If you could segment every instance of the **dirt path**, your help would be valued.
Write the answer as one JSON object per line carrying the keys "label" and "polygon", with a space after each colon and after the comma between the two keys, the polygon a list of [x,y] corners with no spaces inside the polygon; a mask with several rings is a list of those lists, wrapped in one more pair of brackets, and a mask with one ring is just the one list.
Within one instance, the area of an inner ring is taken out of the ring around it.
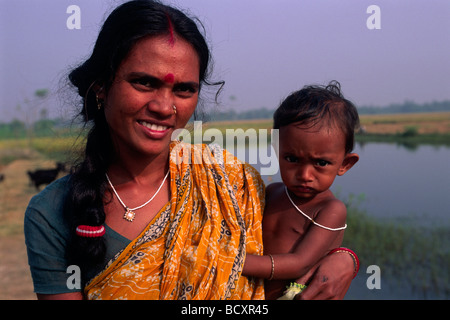
{"label": "dirt path", "polygon": [[54,166],[53,162],[41,160],[17,160],[2,168],[1,172],[4,176],[4,180],[0,182],[0,300],[23,299],[36,299],[33,289],[31,277],[27,260],[27,256],[23,232],[23,223],[24,213],[28,203],[32,196],[37,192],[35,188],[31,186],[26,171],[38,168],[50,168]]}
{"label": "dirt path", "polygon": [[22,235],[6,236],[0,237],[0,289],[0,300],[27,300],[36,299],[36,295],[33,293],[33,289],[31,277],[27,261],[27,257],[23,233]]}

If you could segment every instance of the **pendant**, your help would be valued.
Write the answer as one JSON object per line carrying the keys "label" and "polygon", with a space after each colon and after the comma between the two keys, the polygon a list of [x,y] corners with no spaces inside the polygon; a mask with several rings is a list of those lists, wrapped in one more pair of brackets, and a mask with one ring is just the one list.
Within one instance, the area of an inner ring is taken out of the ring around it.
{"label": "pendant", "polygon": [[127,206],[126,209],[126,211],[123,217],[126,220],[130,222],[134,222],[133,221],[135,217],[135,212],[130,210]]}

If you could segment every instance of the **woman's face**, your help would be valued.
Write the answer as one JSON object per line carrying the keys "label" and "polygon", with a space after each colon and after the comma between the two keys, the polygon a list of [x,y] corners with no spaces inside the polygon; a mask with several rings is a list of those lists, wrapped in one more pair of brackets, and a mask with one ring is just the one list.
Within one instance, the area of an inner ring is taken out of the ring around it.
{"label": "woman's face", "polygon": [[[99,92],[98,97],[104,100],[104,109],[106,120],[109,126],[113,141],[117,149],[118,154],[125,152],[133,154],[152,156],[167,152],[173,131],[184,127],[195,110],[198,101],[199,83],[199,58],[193,47],[188,42],[176,36],[174,41],[165,36],[143,38],[134,46],[117,70],[114,81],[107,92]],[[176,113],[172,107],[176,106]]]}

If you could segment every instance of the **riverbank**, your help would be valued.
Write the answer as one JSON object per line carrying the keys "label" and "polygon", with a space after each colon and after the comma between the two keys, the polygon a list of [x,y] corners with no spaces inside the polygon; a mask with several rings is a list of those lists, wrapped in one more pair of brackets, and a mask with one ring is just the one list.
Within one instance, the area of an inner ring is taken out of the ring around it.
{"label": "riverbank", "polygon": [[450,135],[450,112],[431,112],[429,113],[409,113],[395,114],[373,115],[360,115],[361,130],[363,133],[371,135],[405,135],[409,136],[420,135]]}
{"label": "riverbank", "polygon": [[357,133],[355,138],[357,142],[363,143],[368,142],[387,142],[413,146],[418,144],[445,145],[450,145],[450,112],[437,112],[435,113],[423,113],[401,114],[379,115],[364,115],[360,117],[361,123],[361,129]]}

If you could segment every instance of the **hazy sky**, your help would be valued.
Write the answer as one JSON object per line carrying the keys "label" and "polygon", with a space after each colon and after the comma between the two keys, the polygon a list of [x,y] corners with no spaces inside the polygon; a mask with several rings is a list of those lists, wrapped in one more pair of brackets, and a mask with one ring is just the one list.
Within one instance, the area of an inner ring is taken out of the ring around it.
{"label": "hazy sky", "polygon": [[[214,79],[225,80],[226,85],[221,97],[221,109],[275,108],[289,93],[311,83],[323,84],[334,79],[341,82],[344,94],[358,105],[386,105],[411,100],[419,103],[450,99],[450,0],[203,0],[166,0],[200,19],[204,24],[208,40],[211,45],[215,66]],[[64,115],[68,109],[72,113],[73,107],[57,99],[60,82],[66,72],[89,55],[100,27],[107,14],[122,0],[0,0],[0,122],[8,121],[14,117],[36,119],[42,108],[47,108],[52,116]],[[66,23],[71,14],[66,12],[69,5],[77,5],[81,11],[81,29],[68,29]],[[50,98],[40,102],[34,95],[35,90],[44,88],[50,89]],[[371,20],[374,12],[366,13],[371,4],[380,7],[380,20]],[[379,22],[381,29],[369,29],[366,24],[368,19],[372,22]]]}

